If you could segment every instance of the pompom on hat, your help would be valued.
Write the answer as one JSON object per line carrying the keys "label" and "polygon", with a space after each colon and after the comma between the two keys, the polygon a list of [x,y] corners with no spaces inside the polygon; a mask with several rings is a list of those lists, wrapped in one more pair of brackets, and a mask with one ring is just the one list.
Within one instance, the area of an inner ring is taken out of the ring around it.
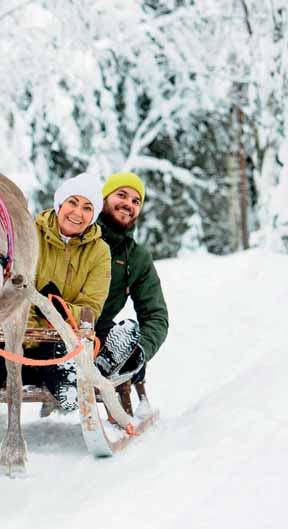
{"label": "pompom on hat", "polygon": [[101,187],[97,177],[89,173],[81,173],[81,174],[63,181],[54,194],[54,208],[57,215],[61,205],[67,198],[73,195],[78,195],[87,198],[92,204],[94,209],[93,213],[93,217],[90,224],[93,224],[96,220],[103,207],[103,201]]}
{"label": "pompom on hat", "polygon": [[122,187],[128,187],[132,188],[138,192],[140,196],[142,205],[144,201],[145,195],[145,188],[144,184],[140,178],[135,173],[129,172],[118,172],[120,173],[115,173],[110,176],[106,181],[102,189],[102,193],[104,199],[116,190]]}

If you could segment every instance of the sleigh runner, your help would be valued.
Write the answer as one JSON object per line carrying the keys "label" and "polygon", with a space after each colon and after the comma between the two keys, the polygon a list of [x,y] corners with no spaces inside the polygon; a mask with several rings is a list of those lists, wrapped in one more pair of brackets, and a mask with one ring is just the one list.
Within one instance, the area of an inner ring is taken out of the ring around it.
{"label": "sleigh runner", "polygon": [[[84,308],[81,314],[81,323],[78,336],[82,345],[82,352],[75,358],[77,369],[77,393],[81,426],[84,439],[89,452],[95,457],[110,456],[127,446],[135,437],[143,432],[157,421],[158,413],[152,410],[146,395],[144,382],[132,385],[130,380],[120,380],[112,382],[103,377],[93,362],[94,354],[94,342],[95,338],[93,317],[90,309]],[[45,417],[61,406],[46,387],[24,386],[22,402],[42,402],[41,416]],[[39,342],[58,342],[62,339],[55,329],[37,329],[27,329],[24,338],[24,343]],[[131,397],[131,391],[134,387],[138,402],[134,412]],[[0,403],[6,402],[6,390],[0,390]],[[4,339],[0,330],[0,341]]]}

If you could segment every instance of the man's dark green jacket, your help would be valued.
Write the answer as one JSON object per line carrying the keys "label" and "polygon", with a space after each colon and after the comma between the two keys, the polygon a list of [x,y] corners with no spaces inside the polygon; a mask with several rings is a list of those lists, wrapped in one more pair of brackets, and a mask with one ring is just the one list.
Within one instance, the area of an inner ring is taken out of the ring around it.
{"label": "man's dark green jacket", "polygon": [[133,230],[122,233],[117,233],[103,223],[100,215],[97,222],[101,226],[103,239],[109,244],[112,258],[112,276],[109,293],[101,315],[95,328],[105,326],[105,322],[113,320],[125,305],[129,295],[132,299],[140,328],[141,336],[141,344],[144,348],[146,362],[152,358],[166,338],[168,329],[168,316],[167,307],[164,299],[159,277],[153,263],[151,254],[133,239]]}

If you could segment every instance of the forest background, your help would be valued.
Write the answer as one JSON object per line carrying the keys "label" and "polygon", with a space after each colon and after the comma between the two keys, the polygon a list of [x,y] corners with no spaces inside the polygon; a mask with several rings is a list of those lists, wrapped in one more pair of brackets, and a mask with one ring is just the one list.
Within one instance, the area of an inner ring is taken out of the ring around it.
{"label": "forest background", "polygon": [[285,0],[1,0],[0,5],[0,45],[1,63],[0,104],[1,172],[17,180],[31,178],[30,203],[34,213],[52,205],[53,193],[60,180],[88,170],[103,180],[114,171],[127,170],[136,172],[145,180],[147,195],[137,233],[138,241],[148,244],[155,259],[175,257],[197,250],[223,255],[256,246],[286,253],[288,249],[288,152],[287,147],[288,115],[288,8]]}

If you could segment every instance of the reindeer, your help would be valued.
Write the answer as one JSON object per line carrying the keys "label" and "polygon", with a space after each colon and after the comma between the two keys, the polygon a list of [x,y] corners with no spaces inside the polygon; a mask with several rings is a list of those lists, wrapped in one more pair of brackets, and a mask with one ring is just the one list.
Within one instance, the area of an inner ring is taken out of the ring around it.
{"label": "reindeer", "polygon": [[[5,176],[0,174],[0,324],[3,330],[6,349],[19,355],[23,355],[22,344],[31,303],[37,304],[45,315],[55,327],[65,342],[68,351],[73,349],[77,344],[77,340],[70,328],[63,320],[51,303],[34,289],[34,280],[38,256],[38,242],[36,229],[33,219],[28,210],[26,199],[18,187]],[[20,422],[22,391],[21,366],[11,361],[6,360],[7,380],[8,426],[1,446],[0,455],[0,466],[7,474],[12,475],[25,470],[26,448]]]}

